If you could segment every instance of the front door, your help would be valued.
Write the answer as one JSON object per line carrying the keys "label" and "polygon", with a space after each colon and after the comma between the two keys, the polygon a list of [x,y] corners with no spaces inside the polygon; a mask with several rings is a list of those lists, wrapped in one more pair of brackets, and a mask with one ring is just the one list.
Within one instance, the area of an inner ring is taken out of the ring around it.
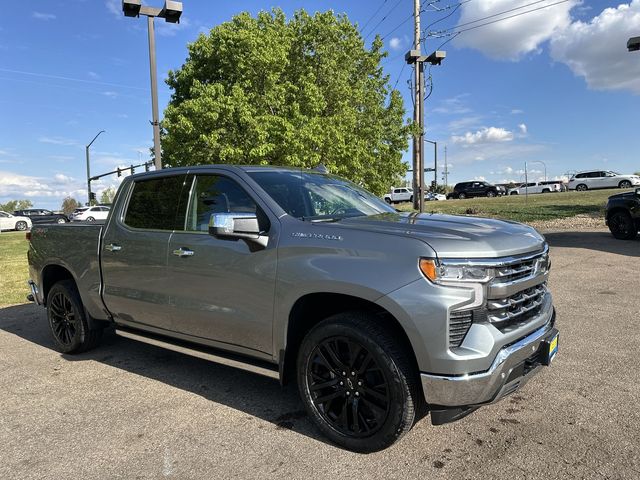
{"label": "front door", "polygon": [[[205,174],[193,176],[193,183],[184,228],[172,235],[169,246],[168,265],[168,274],[171,279],[171,304],[175,331],[204,339],[219,342],[221,347],[237,350],[247,348],[265,353],[272,354],[272,327],[276,266],[276,250],[278,223],[276,216],[268,217],[265,206],[260,206],[255,197],[239,178],[223,172],[219,175]],[[270,238],[267,247],[263,248],[246,240],[220,239],[209,235],[208,226],[211,213],[257,213],[263,231],[268,232]]]}
{"label": "front door", "polygon": [[101,251],[104,291],[103,296],[106,305],[117,323],[168,330],[172,330],[171,317],[169,310],[170,293],[173,282],[167,275],[167,256],[169,239],[176,225],[184,225],[184,213],[181,218],[177,213],[188,197],[188,189],[185,185],[186,174],[147,178],[134,182],[128,192],[121,192],[123,196],[129,195],[129,202],[120,202],[106,228]]}

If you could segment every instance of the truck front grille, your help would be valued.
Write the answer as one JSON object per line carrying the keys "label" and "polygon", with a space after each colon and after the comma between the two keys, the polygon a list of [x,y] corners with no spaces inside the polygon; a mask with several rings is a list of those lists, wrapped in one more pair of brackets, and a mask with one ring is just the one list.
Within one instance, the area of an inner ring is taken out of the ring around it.
{"label": "truck front grille", "polygon": [[521,291],[509,297],[501,299],[493,299],[487,301],[487,320],[500,329],[511,327],[515,325],[520,326],[538,314],[544,301],[544,297],[547,292],[546,282]]}

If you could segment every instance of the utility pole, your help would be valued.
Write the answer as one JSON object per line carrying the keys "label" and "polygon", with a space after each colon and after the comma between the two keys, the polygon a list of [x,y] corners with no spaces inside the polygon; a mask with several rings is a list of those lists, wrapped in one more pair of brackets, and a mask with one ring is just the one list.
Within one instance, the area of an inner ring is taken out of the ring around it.
{"label": "utility pole", "polygon": [[445,144],[444,151],[444,155],[445,159],[444,164],[444,170],[443,175],[444,173],[444,178],[445,188],[448,187],[448,173],[447,152],[447,147]]}
{"label": "utility pole", "polygon": [[[413,208],[421,212],[423,211],[423,182],[424,176],[422,159],[423,145],[422,139],[423,135],[424,121],[422,113],[423,103],[422,76],[422,63],[416,61],[414,69],[414,123],[420,127],[420,133],[416,138],[414,135],[413,148]],[[414,55],[421,56],[420,2],[420,0],[414,0]]]}
{"label": "utility pole", "polygon": [[91,188],[90,164],[90,150],[89,152],[90,147],[98,137],[98,136],[106,131],[100,130],[94,137],[89,144],[85,146],[86,159],[87,181],[87,199],[88,197],[87,206],[91,206],[92,195]]}

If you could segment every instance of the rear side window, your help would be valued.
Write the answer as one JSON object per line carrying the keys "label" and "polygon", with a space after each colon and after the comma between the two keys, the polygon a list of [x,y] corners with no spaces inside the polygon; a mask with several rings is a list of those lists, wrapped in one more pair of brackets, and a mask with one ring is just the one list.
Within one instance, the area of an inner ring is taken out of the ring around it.
{"label": "rear side window", "polygon": [[125,216],[124,223],[130,227],[143,229],[166,230],[182,229],[185,221],[185,212],[178,213],[178,204],[185,204],[189,193],[189,186],[185,185],[186,174],[152,179],[136,181],[134,185]]}

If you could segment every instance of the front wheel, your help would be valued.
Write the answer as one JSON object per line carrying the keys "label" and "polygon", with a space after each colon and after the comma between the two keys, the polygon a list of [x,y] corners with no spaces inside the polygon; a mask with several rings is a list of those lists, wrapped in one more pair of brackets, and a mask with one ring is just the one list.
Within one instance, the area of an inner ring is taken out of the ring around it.
{"label": "front wheel", "polygon": [[26,222],[24,221],[18,221],[15,226],[15,229],[18,231],[23,231],[27,230],[28,226]]}
{"label": "front wheel", "polygon": [[47,314],[54,341],[58,350],[63,353],[79,353],[90,349],[97,345],[102,335],[103,328],[95,323],[97,322],[89,318],[85,310],[74,282],[69,280],[63,280],[53,285],[47,295]]}
{"label": "front wheel", "polygon": [[95,220],[95,218],[90,216],[91,217],[89,217],[85,220],[88,222],[94,222]]}
{"label": "front wheel", "polygon": [[580,184],[576,186],[576,191],[585,191],[589,188],[584,184]]}
{"label": "front wheel", "polygon": [[57,223],[59,224],[63,224],[68,222],[63,218],[58,218]]}
{"label": "front wheel", "polygon": [[487,197],[492,198],[492,197],[496,197],[496,193],[491,191],[487,192]]}
{"label": "front wheel", "polygon": [[460,193],[458,196],[459,199],[465,199],[467,198],[465,193]]}
{"label": "front wheel", "polygon": [[387,204],[391,204],[392,202],[390,198],[385,198],[384,200]]}
{"label": "front wheel", "polygon": [[627,180],[624,180],[619,183],[619,188],[623,189],[627,189],[632,187],[632,186],[631,182]]}
{"label": "front wheel", "polygon": [[613,214],[609,219],[608,224],[610,231],[616,239],[631,240],[636,237],[638,229],[633,219],[628,213],[620,211]]}
{"label": "front wheel", "polygon": [[297,372],[299,391],[308,413],[320,430],[333,442],[345,448],[359,452],[374,452],[389,447],[409,431],[418,417],[418,411],[422,401],[417,372],[408,356],[407,351],[397,340],[397,334],[380,324],[377,318],[358,312],[348,312],[332,316],[315,326],[303,339],[297,359]]}

